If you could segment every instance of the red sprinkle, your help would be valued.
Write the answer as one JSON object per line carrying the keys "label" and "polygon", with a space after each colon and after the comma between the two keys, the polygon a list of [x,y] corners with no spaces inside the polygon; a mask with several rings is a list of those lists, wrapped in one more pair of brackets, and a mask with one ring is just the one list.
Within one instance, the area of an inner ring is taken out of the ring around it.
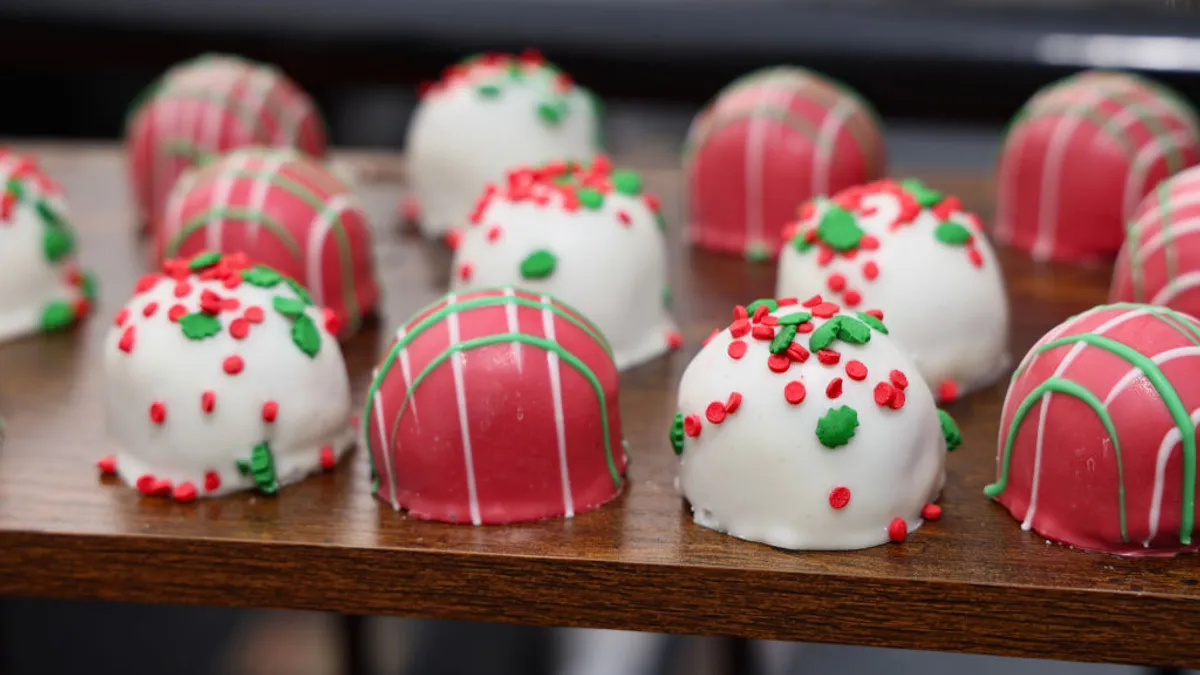
{"label": "red sprinkle", "polygon": [[844,486],[837,486],[829,493],[829,503],[832,508],[837,509],[845,508],[850,500],[851,494],[850,490]]}
{"label": "red sprinkle", "polygon": [[814,317],[827,319],[830,318],[840,311],[840,307],[836,304],[827,302],[823,302],[815,306],[810,309]]}
{"label": "red sprinkle", "polygon": [[138,281],[135,287],[135,293],[144,293],[152,290],[161,278],[161,274],[144,274]]}
{"label": "red sprinkle", "polygon": [[776,301],[779,308],[789,306],[793,306],[799,304],[798,298],[793,297],[789,297],[785,298],[781,298]]}
{"label": "red sprinkle", "polygon": [[122,352],[131,353],[133,349],[135,341],[135,326],[131,325],[124,330],[118,343],[118,347]]}
{"label": "red sprinkle", "polygon": [[748,319],[736,319],[729,329],[733,337],[738,338],[745,336],[750,332],[750,324]]}
{"label": "red sprinkle", "polygon": [[233,319],[229,326],[229,332],[232,337],[239,340],[243,339],[248,335],[250,327],[250,323],[244,318]]}
{"label": "red sprinkle", "polygon": [[822,349],[817,352],[818,361],[824,365],[836,365],[840,360],[840,353],[829,349]]}
{"label": "red sprinkle", "polygon": [[681,348],[683,345],[683,338],[680,332],[671,330],[666,333],[666,341],[669,349],[674,350]]}
{"label": "red sprinkle", "polygon": [[776,316],[768,314],[761,319],[760,323],[773,327],[778,325],[778,319]]}
{"label": "red sprinkle", "polygon": [[142,312],[143,316],[150,317],[157,311],[158,307],[158,302],[151,302],[143,307]]}
{"label": "red sprinkle", "polygon": [[166,413],[166,409],[165,404],[160,401],[154,401],[149,408],[149,414],[151,421],[159,425],[165,421]]}
{"label": "red sprinkle", "polygon": [[724,403],[720,401],[713,401],[707,406],[705,416],[710,423],[719,424],[724,421],[727,413]]}
{"label": "red sprinkle", "polygon": [[502,229],[498,226],[491,226],[487,232],[486,237],[489,242],[493,242],[497,241],[500,237],[502,233]]}
{"label": "red sprinkle", "polygon": [[222,299],[221,304],[221,309],[223,310],[232,311],[238,309],[240,305],[240,301],[236,298],[232,297]]}
{"label": "red sprinkle", "polygon": [[843,296],[843,300],[847,306],[852,307],[859,305],[862,299],[860,292],[851,288],[845,292]]}
{"label": "red sprinkle", "polygon": [[973,246],[967,250],[968,259],[974,267],[982,267],[983,263],[982,256],[978,249]]}
{"label": "red sprinkle", "polygon": [[252,323],[261,323],[264,319],[264,312],[262,308],[257,306],[251,306],[246,308],[243,314],[243,318]]}
{"label": "red sprinkle", "polygon": [[820,295],[815,295],[802,303],[802,306],[806,308],[813,308],[823,303],[824,301]]}
{"label": "red sprinkle", "polygon": [[806,389],[803,383],[797,380],[789,382],[784,389],[785,398],[790,404],[795,405],[800,403],[806,398]]}
{"label": "red sprinkle", "polygon": [[845,371],[850,378],[857,381],[862,381],[867,377],[868,371],[866,365],[857,360],[850,360],[845,367]]}
{"label": "red sprinkle", "polygon": [[210,289],[204,289],[201,294],[200,305],[201,310],[206,313],[211,315],[215,315],[219,314],[223,307],[222,298]]}
{"label": "red sprinkle", "polygon": [[879,309],[867,309],[864,313],[868,315],[872,316],[881,321],[883,320],[884,316],[883,311]]}
{"label": "red sprinkle", "polygon": [[840,292],[846,287],[846,280],[845,276],[839,273],[831,273],[826,280],[827,285],[831,291]]}
{"label": "red sprinkle", "polygon": [[616,213],[616,216],[619,222],[627,226],[631,224],[631,218],[629,214],[622,210]]}
{"label": "red sprinkle", "polygon": [[172,490],[172,482],[166,479],[156,479],[150,488],[150,494],[158,496],[166,496],[170,494]]}
{"label": "red sprinkle", "polygon": [[221,483],[220,475],[214,471],[208,471],[205,475],[205,482],[204,487],[206,492],[211,492],[216,490],[220,487]]}
{"label": "red sprinkle", "polygon": [[102,475],[111,475],[116,473],[117,468],[115,456],[106,456],[99,459],[96,464]]}
{"label": "red sprinkle", "polygon": [[874,389],[874,399],[878,406],[887,406],[890,402],[895,394],[896,390],[892,385],[886,382],[879,382]]}
{"label": "red sprinkle", "polygon": [[945,379],[939,385],[937,391],[937,398],[939,402],[948,402],[956,400],[959,396],[959,387],[957,382],[952,379]]}
{"label": "red sprinkle", "polygon": [[262,413],[262,419],[266,422],[274,422],[277,416],[279,406],[277,402],[268,400],[270,401],[265,402],[262,408],[261,415]]}
{"label": "red sprinkle", "polygon": [[793,342],[788,347],[785,352],[788,359],[794,362],[802,363],[806,362],[810,355],[810,352],[800,344]]}
{"label": "red sprinkle", "polygon": [[888,528],[888,535],[891,541],[897,543],[901,543],[905,541],[907,534],[907,526],[904,520],[900,518],[895,518],[890,524]]}
{"label": "red sprinkle", "polygon": [[180,320],[183,316],[187,314],[187,310],[182,304],[175,304],[168,310],[168,317],[171,321],[176,322]]}
{"label": "red sprinkle", "polygon": [[471,277],[473,272],[473,266],[469,263],[462,263],[459,267],[458,274],[459,278],[464,281],[468,281]]}
{"label": "red sprinkle", "polygon": [[172,494],[173,499],[177,502],[186,503],[194,501],[197,496],[197,491],[195,486],[190,482],[184,482],[175,487]]}
{"label": "red sprinkle", "polygon": [[942,509],[939,505],[930,503],[924,506],[922,510],[922,518],[929,520],[938,520],[942,514]]}
{"label": "red sprinkle", "polygon": [[843,381],[841,377],[836,377],[828,383],[826,390],[827,397],[831,399],[836,399],[841,395],[843,386]]}
{"label": "red sprinkle", "polygon": [[745,306],[738,305],[733,308],[733,317],[735,323],[741,320],[745,320],[749,318],[748,312]]}
{"label": "red sprinkle", "polygon": [[129,311],[127,308],[123,308],[118,311],[114,318],[114,326],[121,326],[128,320]]}
{"label": "red sprinkle", "polygon": [[320,461],[322,469],[328,471],[332,470],[336,464],[336,458],[332,446],[323,446],[320,451]]}
{"label": "red sprinkle", "polygon": [[756,324],[751,331],[752,337],[759,340],[772,340],[775,335],[775,330],[771,326],[764,324]]}
{"label": "red sprinkle", "polygon": [[879,275],[879,269],[877,264],[873,261],[866,261],[862,267],[862,273],[865,279],[869,280],[873,280]]}
{"label": "red sprinkle", "polygon": [[157,480],[152,474],[144,474],[139,476],[135,483],[137,489],[141,494],[146,495],[152,494],[153,489]]}
{"label": "red sprinkle", "polygon": [[186,279],[190,273],[190,266],[187,260],[177,258],[164,261],[162,265],[165,273],[174,279],[179,280]]}
{"label": "red sprinkle", "polygon": [[815,329],[815,325],[812,321],[807,321],[796,326],[798,333],[803,334],[811,333]]}
{"label": "red sprinkle", "polygon": [[701,432],[702,424],[700,418],[696,415],[689,415],[684,418],[684,431],[687,436],[692,437],[698,437]]}
{"label": "red sprinkle", "polygon": [[236,289],[241,283],[242,279],[240,273],[234,272],[224,277],[221,284],[227,289]]}
{"label": "red sprinkle", "polygon": [[897,410],[903,407],[906,401],[906,396],[904,390],[898,389],[894,389],[893,395],[889,403],[889,407],[892,409]]}
{"label": "red sprinkle", "polygon": [[215,406],[215,393],[210,390],[205,390],[201,396],[201,410],[207,413],[211,412]]}
{"label": "red sprinkle", "polygon": [[331,308],[324,308],[322,311],[325,329],[332,335],[336,335],[339,333],[342,323],[340,318]]}
{"label": "red sprinkle", "polygon": [[832,248],[822,245],[819,249],[817,259],[818,264],[822,266],[828,265],[832,260],[834,256],[834,252]]}
{"label": "red sprinkle", "polygon": [[449,230],[444,236],[444,241],[447,247],[455,251],[461,243],[462,237],[462,233],[458,230]]}
{"label": "red sprinkle", "polygon": [[226,358],[223,362],[223,368],[225,372],[232,375],[240,373],[244,367],[244,360],[239,356],[233,355]]}
{"label": "red sprinkle", "polygon": [[745,354],[748,348],[746,342],[739,340],[735,340],[730,343],[727,349],[727,352],[730,357],[734,359],[741,359]]}
{"label": "red sprinkle", "polygon": [[743,398],[742,394],[736,391],[731,393],[725,404],[725,409],[727,414],[732,414],[739,408]]}
{"label": "red sprinkle", "polygon": [[174,288],[174,295],[178,298],[182,298],[188,295],[191,291],[191,284],[186,281],[178,281]]}
{"label": "red sprinkle", "polygon": [[759,305],[755,310],[752,318],[753,322],[761,322],[763,318],[770,312],[769,308],[765,305]]}
{"label": "red sprinkle", "polygon": [[879,248],[879,240],[873,235],[868,234],[863,236],[862,236],[859,242],[859,248],[866,250],[874,250]]}
{"label": "red sprinkle", "polygon": [[785,373],[790,367],[791,361],[786,355],[778,354],[771,354],[768,358],[767,363],[770,370],[777,373]]}

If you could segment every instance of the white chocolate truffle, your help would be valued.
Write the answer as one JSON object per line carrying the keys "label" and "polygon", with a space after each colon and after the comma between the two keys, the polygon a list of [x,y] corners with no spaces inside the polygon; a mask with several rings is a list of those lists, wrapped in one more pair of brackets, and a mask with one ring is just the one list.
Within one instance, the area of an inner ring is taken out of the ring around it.
{"label": "white chocolate truffle", "polygon": [[875,307],[886,313],[892,338],[904,349],[940,401],[951,401],[966,393],[991,384],[1008,369],[1009,310],[1002,272],[994,251],[983,234],[978,217],[962,209],[958,200],[910,179],[900,182],[883,180],[842,191],[829,199],[820,198],[801,207],[799,221],[787,227],[788,242],[780,258],[776,295],[804,297],[820,292],[848,308]]}
{"label": "white chocolate truffle", "polygon": [[537,165],[558,159],[589,160],[599,150],[600,122],[597,101],[590,92],[574,84],[568,76],[531,51],[519,57],[503,54],[487,54],[448,68],[439,82],[429,85],[414,113],[407,136],[407,162],[413,193],[419,207],[419,223],[425,236],[438,236],[465,223],[479,192],[490,182],[501,180],[508,169],[522,165]]}
{"label": "white chocolate truffle", "polygon": [[912,363],[889,338],[883,323],[873,314],[842,312],[838,306],[816,297],[800,306],[793,300],[763,300],[735,309],[731,327],[715,332],[684,372],[679,388],[678,410],[670,438],[680,460],[679,486],[698,524],[740,538],[787,549],[852,550],[902,540],[926,519],[939,517],[941,508],[934,504],[945,481],[944,454],[960,441],[952,420],[938,409]]}
{"label": "white chocolate truffle", "polygon": [[63,329],[82,319],[90,312],[94,285],[91,277],[79,269],[74,256],[74,235],[68,221],[66,203],[59,188],[37,165],[33,158],[0,149],[0,342],[37,332]]}
{"label": "white chocolate truffle", "polygon": [[334,319],[332,312],[314,307],[305,289],[266,266],[249,267],[244,256],[204,253],[190,260],[166,260],[163,274],[149,274],[139,281],[134,298],[119,312],[104,345],[105,388],[108,428],[118,454],[101,460],[101,471],[118,473],[124,482],[146,494],[169,495],[180,501],[256,488],[269,494],[320,469],[330,469],[356,439],[350,421],[349,379],[338,342],[325,326]]}
{"label": "white chocolate truffle", "polygon": [[523,169],[510,172],[505,187],[487,187],[469,227],[450,238],[456,249],[451,281],[454,290],[469,290],[510,285],[559,298],[595,323],[610,343],[618,369],[633,367],[680,345],[682,341],[667,308],[669,301],[666,242],[657,198],[643,191],[641,177],[632,171],[614,170],[603,156],[587,167],[560,161],[535,170]]}

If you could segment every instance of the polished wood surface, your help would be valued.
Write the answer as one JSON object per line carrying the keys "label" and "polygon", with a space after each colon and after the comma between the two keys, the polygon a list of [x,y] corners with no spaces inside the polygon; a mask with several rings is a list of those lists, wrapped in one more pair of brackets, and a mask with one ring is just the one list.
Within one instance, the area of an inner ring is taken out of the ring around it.
{"label": "polished wood surface", "polygon": [[[271,498],[249,494],[185,505],[147,497],[98,476],[92,461],[105,452],[98,346],[146,263],[126,201],[119,155],[110,147],[38,146],[44,165],[62,182],[72,202],[84,262],[100,275],[101,297],[97,314],[77,333],[33,338],[0,346],[0,411],[9,423],[0,451],[0,594],[286,608],[728,635],[1093,661],[1200,666],[1200,566],[1195,555],[1176,559],[1125,559],[1049,545],[982,495],[994,473],[995,440],[1004,383],[952,406],[966,441],[950,458],[943,519],[925,525],[905,543],[849,553],[795,553],[744,542],[693,525],[673,487],[675,459],[666,440],[677,380],[704,337],[728,320],[731,305],[772,294],[774,269],[687,250],[678,238],[681,185],[669,155],[626,159],[646,172],[648,185],[663,197],[673,226],[676,309],[688,340],[684,350],[625,374],[620,402],[633,459],[628,490],[611,505],[570,519],[515,526],[478,528],[412,521],[371,498],[365,454],[356,450],[336,473],[314,477]],[[379,224],[378,259],[387,295],[381,324],[344,346],[359,398],[393,327],[442,292],[449,253],[390,226],[403,180],[398,157],[344,156]],[[1109,272],[1034,265],[1018,255],[1004,253],[1014,315],[1013,354],[1018,358],[1041,334],[1065,317],[1103,300]],[[911,171],[963,197],[966,205],[988,212],[990,187],[985,175],[932,173]]]}

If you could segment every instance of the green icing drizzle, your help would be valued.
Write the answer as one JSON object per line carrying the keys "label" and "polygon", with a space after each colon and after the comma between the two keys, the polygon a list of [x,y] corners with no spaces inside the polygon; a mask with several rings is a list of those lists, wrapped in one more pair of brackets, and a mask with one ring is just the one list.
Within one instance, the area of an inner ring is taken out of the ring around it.
{"label": "green icing drizzle", "polygon": [[944,410],[938,409],[939,420],[943,435],[947,445],[947,450],[951,452],[958,448],[961,444],[963,440],[959,429],[956,423],[950,415]]}
{"label": "green icing drizzle", "polygon": [[176,257],[180,246],[190,235],[205,228],[215,219],[241,220],[258,223],[274,234],[295,258],[303,260],[303,252],[299,244],[287,229],[274,219],[264,213],[248,209],[214,206],[198,214],[186,222],[166,246],[166,257]]}

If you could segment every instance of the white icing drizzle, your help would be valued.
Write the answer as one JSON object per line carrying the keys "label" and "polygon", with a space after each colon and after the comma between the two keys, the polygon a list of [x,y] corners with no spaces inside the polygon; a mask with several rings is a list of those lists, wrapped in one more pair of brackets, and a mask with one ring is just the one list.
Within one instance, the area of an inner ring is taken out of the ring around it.
{"label": "white icing drizzle", "polygon": [[[574,516],[574,507],[570,484],[565,429],[566,424],[564,410],[560,371],[559,355],[554,349],[546,350],[551,392],[555,419],[561,483],[563,493],[565,517],[570,518]],[[548,341],[557,343],[554,324],[555,320],[554,312],[550,308],[553,301],[549,296],[541,296],[540,301],[543,306],[541,311],[545,336]],[[602,420],[601,424],[606,424],[607,420]]]}
{"label": "white icing drizzle", "polygon": [[[462,440],[468,491],[469,509],[472,525],[482,525],[482,521],[475,477],[463,368],[464,353],[451,354],[450,359],[455,389],[455,396]],[[450,347],[460,343],[460,330],[458,312],[451,312],[447,317]],[[446,297],[447,304],[452,305],[455,301],[455,295],[451,294]]]}

